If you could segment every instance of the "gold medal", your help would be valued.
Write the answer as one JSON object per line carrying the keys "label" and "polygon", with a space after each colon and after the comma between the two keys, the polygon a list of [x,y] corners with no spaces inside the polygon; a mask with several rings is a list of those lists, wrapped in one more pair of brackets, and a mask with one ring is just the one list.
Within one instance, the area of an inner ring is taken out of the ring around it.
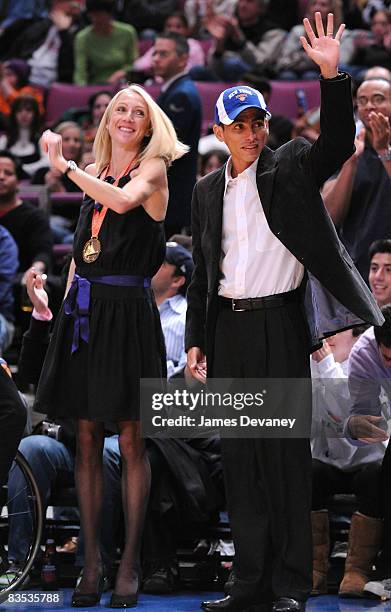
{"label": "gold medal", "polygon": [[96,261],[99,256],[101,252],[101,243],[97,237],[91,237],[85,244],[83,250],[83,260],[87,263],[92,263]]}
{"label": "gold medal", "polygon": [[[83,252],[82,256],[85,263],[94,263],[98,258],[102,250],[101,243],[98,238],[99,233],[107,212],[108,208],[102,205],[99,211],[95,207],[92,214],[91,229],[92,236],[85,244],[83,248]],[[114,182],[113,185],[117,187],[120,178],[129,172],[134,161],[134,158],[121,174]],[[103,175],[106,176],[108,168],[106,168]]]}

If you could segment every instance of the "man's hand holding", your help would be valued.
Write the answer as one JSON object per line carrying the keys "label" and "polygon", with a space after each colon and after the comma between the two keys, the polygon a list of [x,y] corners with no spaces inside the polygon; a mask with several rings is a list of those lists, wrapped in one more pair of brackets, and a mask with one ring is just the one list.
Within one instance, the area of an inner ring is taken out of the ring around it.
{"label": "man's hand holding", "polygon": [[355,415],[349,418],[348,428],[353,439],[372,444],[383,442],[388,440],[388,435],[384,430],[377,426],[382,419],[382,416],[360,415]]}
{"label": "man's hand holding", "polygon": [[187,357],[187,373],[193,378],[204,384],[206,383],[207,369],[206,361],[206,357],[202,350],[198,347],[193,347],[188,350]]}
{"label": "man's hand holding", "polygon": [[319,363],[329,355],[333,353],[332,352],[327,342],[328,341],[323,341],[323,343],[322,347],[313,353],[311,357],[317,363]]}
{"label": "man's hand holding", "polygon": [[334,17],[332,13],[329,13],[327,19],[326,34],[325,34],[322,20],[320,12],[315,12],[315,23],[318,36],[314,33],[308,17],[303,20],[304,27],[309,40],[309,44],[305,36],[301,36],[300,40],[305,51],[310,58],[320,67],[321,73],[324,78],[333,78],[337,76],[340,53],[340,41],[346,24],[341,24],[335,36],[333,36],[334,28]]}
{"label": "man's hand holding", "polygon": [[46,275],[38,274],[35,268],[30,268],[26,273],[26,286],[28,295],[34,307],[34,314],[39,316],[35,317],[41,320],[52,320],[52,314],[48,306],[48,295],[44,287],[44,282],[46,279]]}

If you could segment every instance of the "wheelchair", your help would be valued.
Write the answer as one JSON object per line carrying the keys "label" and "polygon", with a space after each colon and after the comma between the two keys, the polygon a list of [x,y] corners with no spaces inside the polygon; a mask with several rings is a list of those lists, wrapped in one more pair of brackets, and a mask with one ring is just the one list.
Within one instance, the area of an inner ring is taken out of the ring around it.
{"label": "wheelchair", "polygon": [[9,520],[12,516],[12,512],[8,512],[7,498],[8,499],[6,484],[0,491],[0,504],[1,508],[0,525],[0,572],[1,576],[0,587],[0,604],[7,599],[9,593],[21,587],[29,574],[40,547],[43,530],[44,521],[42,500],[40,494],[35,478],[30,466],[22,454],[18,450],[10,470],[10,474],[15,470],[21,470],[24,477],[25,484],[23,488],[15,494],[12,500],[8,500],[8,503],[14,501],[19,495],[25,497],[27,501],[23,507],[18,509],[18,513],[22,512],[27,515],[30,523],[30,538],[28,542],[28,551],[25,559],[18,559],[20,565],[17,572],[11,570],[8,560],[8,530]]}

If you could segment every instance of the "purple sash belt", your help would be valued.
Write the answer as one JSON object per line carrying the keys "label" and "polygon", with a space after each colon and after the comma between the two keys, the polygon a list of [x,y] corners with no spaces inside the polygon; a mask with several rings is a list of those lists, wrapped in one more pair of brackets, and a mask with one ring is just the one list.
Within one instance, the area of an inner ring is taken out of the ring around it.
{"label": "purple sash belt", "polygon": [[97,276],[87,279],[75,274],[67,296],[64,303],[64,311],[66,315],[71,315],[74,320],[74,326],[71,353],[73,354],[78,348],[80,339],[87,343],[89,339],[89,313],[91,284],[95,283],[114,286],[150,288],[151,284],[151,279],[140,276],[128,275],[117,275]]}

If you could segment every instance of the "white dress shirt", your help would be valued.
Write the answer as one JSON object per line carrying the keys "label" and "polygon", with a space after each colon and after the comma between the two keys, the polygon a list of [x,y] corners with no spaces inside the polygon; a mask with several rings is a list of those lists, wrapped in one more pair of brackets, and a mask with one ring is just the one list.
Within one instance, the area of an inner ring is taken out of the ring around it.
{"label": "white dress shirt", "polygon": [[179,294],[176,295],[163,301],[159,307],[160,318],[165,341],[167,365],[167,377],[168,379],[183,369],[186,365],[187,357],[184,346],[184,341],[187,303],[186,298]]}
{"label": "white dress shirt", "polygon": [[329,355],[317,363],[311,357],[311,364],[313,408],[312,417],[312,457],[343,471],[352,471],[363,465],[373,462],[382,461],[385,452],[386,444],[382,443],[354,445],[344,436],[344,424],[350,413],[351,403],[347,374],[348,366],[348,360],[341,363],[335,362],[333,355]]}
{"label": "white dress shirt", "polygon": [[225,187],[223,207],[222,240],[222,249],[220,265],[221,277],[218,291],[219,295],[230,298],[252,298],[278,294],[296,289],[300,285],[304,272],[304,267],[290,252],[270,230],[265,216],[256,185],[256,171],[258,159],[248,168],[235,178],[231,177],[231,157],[226,165],[225,178]]}

